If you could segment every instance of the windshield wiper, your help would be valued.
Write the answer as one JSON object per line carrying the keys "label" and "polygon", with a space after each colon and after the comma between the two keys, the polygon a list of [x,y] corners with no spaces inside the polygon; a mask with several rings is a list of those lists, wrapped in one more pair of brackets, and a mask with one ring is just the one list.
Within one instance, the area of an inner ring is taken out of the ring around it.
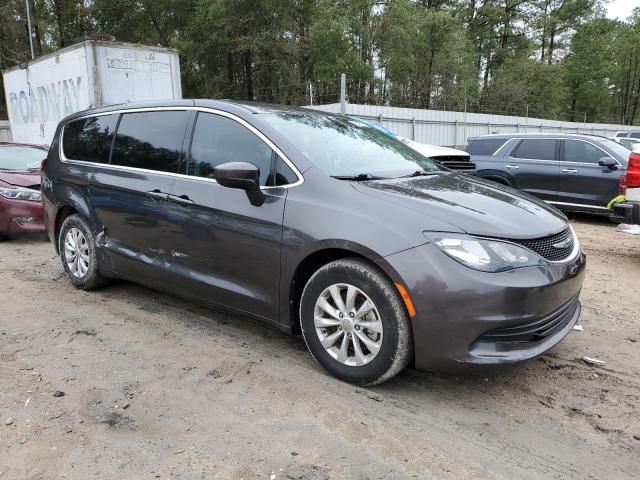
{"label": "windshield wiper", "polygon": [[438,171],[436,172],[429,172],[422,170],[418,170],[410,174],[404,175],[396,178],[405,178],[423,176],[428,176],[441,174],[442,172]]}
{"label": "windshield wiper", "polygon": [[386,177],[382,177],[373,175],[368,173],[362,173],[355,175],[332,175],[331,177],[341,180],[360,181],[375,180],[379,180],[386,179]]}

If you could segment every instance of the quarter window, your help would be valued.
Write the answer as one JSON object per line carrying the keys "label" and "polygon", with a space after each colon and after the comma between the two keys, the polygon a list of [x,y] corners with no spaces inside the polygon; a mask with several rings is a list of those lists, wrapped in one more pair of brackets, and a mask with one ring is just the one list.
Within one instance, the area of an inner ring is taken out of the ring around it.
{"label": "quarter window", "polygon": [[276,166],[275,186],[280,186],[285,185],[292,184],[298,181],[298,178],[294,172],[282,159],[278,158]]}
{"label": "quarter window", "polygon": [[69,159],[100,163],[108,163],[113,135],[116,127],[118,115],[112,114],[85,118],[69,122],[64,126],[63,141],[63,149],[65,157]]}
{"label": "quarter window", "polygon": [[155,111],[153,112],[140,112],[123,114],[117,132],[112,155],[112,164],[166,172],[177,173],[179,169],[180,152],[184,135],[186,112],[182,111]]}
{"label": "quarter window", "polygon": [[564,140],[564,161],[571,162],[598,164],[600,158],[610,156],[603,151],[591,144],[583,141],[575,140]]}
{"label": "quarter window", "polygon": [[470,155],[492,155],[508,140],[505,138],[488,138],[486,139],[471,140],[466,150]]}
{"label": "quarter window", "polygon": [[213,178],[213,169],[220,164],[231,162],[247,162],[256,165],[260,172],[260,186],[273,185],[271,170],[273,152],[271,148],[255,134],[236,121],[220,115],[200,112],[198,115],[192,139],[190,160],[188,167],[188,174],[197,177]]}
{"label": "quarter window", "polygon": [[521,141],[514,151],[511,155],[514,159],[515,158],[542,160],[556,160],[556,140],[548,139],[526,139]]}

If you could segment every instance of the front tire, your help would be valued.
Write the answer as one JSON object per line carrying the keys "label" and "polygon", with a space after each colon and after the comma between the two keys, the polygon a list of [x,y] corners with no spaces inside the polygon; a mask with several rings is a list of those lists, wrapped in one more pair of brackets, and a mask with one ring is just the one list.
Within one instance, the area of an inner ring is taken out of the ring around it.
{"label": "front tire", "polygon": [[377,268],[360,259],[341,259],[321,267],[309,280],[303,291],[300,304],[300,315],[302,331],[307,347],[318,363],[334,376],[342,380],[362,386],[376,385],[392,378],[405,368],[412,358],[413,349],[410,324],[402,301],[393,283]]}
{"label": "front tire", "polygon": [[60,256],[67,277],[74,287],[84,290],[91,290],[99,288],[107,284],[109,280],[100,274],[96,252],[95,236],[86,221],[77,213],[66,218],[61,226],[58,241]]}

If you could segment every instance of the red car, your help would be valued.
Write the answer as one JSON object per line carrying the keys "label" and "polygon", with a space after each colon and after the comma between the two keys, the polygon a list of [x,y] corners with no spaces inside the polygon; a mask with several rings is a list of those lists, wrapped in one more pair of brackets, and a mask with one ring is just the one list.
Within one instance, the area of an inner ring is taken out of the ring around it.
{"label": "red car", "polygon": [[24,232],[44,231],[43,216],[43,209],[40,190],[41,178],[40,168],[42,160],[47,157],[47,150],[43,147],[32,145],[8,143],[0,143],[0,237],[6,236],[13,233]]}

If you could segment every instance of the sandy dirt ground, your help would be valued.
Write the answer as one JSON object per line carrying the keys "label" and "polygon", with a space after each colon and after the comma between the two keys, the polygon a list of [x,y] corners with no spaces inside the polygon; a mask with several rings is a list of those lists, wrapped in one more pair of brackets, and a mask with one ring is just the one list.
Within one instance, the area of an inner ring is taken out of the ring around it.
{"label": "sandy dirt ground", "polygon": [[[628,479],[640,477],[640,238],[615,232],[615,227],[606,221],[579,216],[572,221],[588,255],[588,278],[582,291],[584,332],[573,331],[563,342],[542,357],[493,376],[459,377],[408,370],[384,385],[367,390],[332,379],[315,364],[300,338],[290,338],[267,326],[246,319],[215,312],[122,281],[98,292],[75,291],[67,281],[50,243],[27,237],[0,244],[0,479],[313,479]],[[606,360],[604,367],[589,366],[580,359],[585,355]]]}

